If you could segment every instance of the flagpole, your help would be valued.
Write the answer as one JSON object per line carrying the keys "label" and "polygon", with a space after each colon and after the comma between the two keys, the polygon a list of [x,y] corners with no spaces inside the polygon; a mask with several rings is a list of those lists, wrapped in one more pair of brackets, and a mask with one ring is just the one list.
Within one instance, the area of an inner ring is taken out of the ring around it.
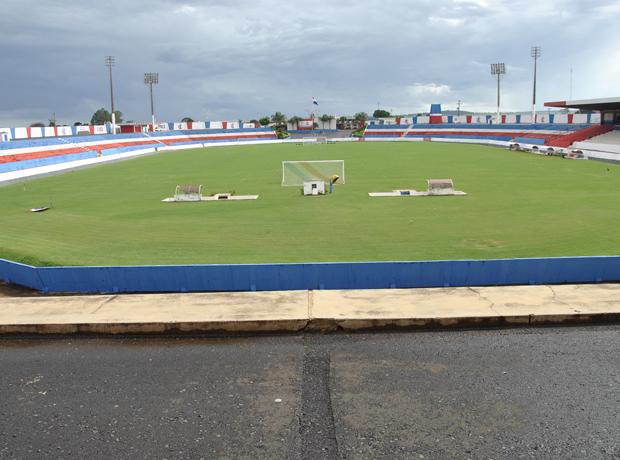
{"label": "flagpole", "polygon": [[318,102],[316,99],[316,97],[312,96],[311,100],[312,106],[311,114],[312,124],[312,129],[314,132],[314,106],[317,106],[318,108]]}
{"label": "flagpole", "polygon": [[314,130],[314,97],[311,98],[310,107],[310,111],[311,125],[311,129],[312,135],[315,135]]}

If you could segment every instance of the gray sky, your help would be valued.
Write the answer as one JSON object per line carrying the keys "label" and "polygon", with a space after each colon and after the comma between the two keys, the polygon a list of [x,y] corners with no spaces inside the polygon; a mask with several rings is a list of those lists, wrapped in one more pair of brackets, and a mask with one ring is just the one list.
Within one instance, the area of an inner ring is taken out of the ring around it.
{"label": "gray sky", "polygon": [[508,73],[502,83],[502,105],[505,110],[529,110],[531,106],[532,63],[530,45],[543,46],[539,67],[538,103],[569,98],[570,67],[574,67],[573,98],[620,96],[620,0],[389,0],[379,1],[349,0],[279,1],[273,0],[197,1],[145,0],[105,1],[2,0],[0,19],[0,126],[19,126],[49,119],[54,111],[59,122],[87,121],[98,107],[109,107],[109,87],[104,55],[114,55],[115,104],[128,120],[145,121],[150,115],[147,87],[143,84],[143,72],[160,72],[160,84],[154,89],[157,119],[175,121],[187,115],[197,120],[250,119],[280,111],[288,116],[309,114],[312,95],[319,99],[319,113],[346,114],[383,108],[400,113],[427,111],[430,103],[442,103],[445,109],[454,108],[460,98],[464,110],[494,110],[495,86],[489,70],[489,63],[505,61]]}

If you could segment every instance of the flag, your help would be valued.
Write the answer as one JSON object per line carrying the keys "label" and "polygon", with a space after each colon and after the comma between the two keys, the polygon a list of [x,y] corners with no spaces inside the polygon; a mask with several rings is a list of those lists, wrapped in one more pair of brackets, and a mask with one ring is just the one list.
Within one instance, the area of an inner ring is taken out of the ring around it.
{"label": "flag", "polygon": [[312,102],[313,104],[318,106],[319,105],[315,97],[313,95],[312,99]]}

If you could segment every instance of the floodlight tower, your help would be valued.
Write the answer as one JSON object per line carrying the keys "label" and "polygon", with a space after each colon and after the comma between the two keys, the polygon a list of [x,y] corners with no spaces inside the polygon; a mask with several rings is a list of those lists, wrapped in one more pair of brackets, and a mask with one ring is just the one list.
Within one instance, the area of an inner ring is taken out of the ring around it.
{"label": "floodlight tower", "polygon": [[533,46],[531,49],[531,57],[534,58],[534,71],[533,90],[532,113],[532,123],[536,123],[536,94],[537,72],[537,60],[541,55],[542,50],[540,46]]}
{"label": "floodlight tower", "polygon": [[491,65],[491,75],[497,76],[497,123],[500,124],[500,80],[501,76],[506,74],[505,63],[496,63]]}
{"label": "floodlight tower", "polygon": [[155,129],[155,116],[154,112],[153,93],[153,85],[159,83],[159,77],[158,73],[144,73],[144,83],[150,86],[150,93],[151,115],[152,126],[153,132]]}
{"label": "floodlight tower", "polygon": [[114,56],[105,56],[105,66],[108,67],[109,71],[110,98],[111,100],[111,113],[110,111],[111,116],[112,132],[114,135],[116,132],[116,123],[114,103],[113,87],[112,68],[115,64],[115,60]]}

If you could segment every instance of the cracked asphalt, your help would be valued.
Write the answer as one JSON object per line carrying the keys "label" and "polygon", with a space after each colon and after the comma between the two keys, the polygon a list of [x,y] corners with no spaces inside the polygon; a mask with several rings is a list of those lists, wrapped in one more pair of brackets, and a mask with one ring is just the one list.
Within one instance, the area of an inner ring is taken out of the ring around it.
{"label": "cracked asphalt", "polygon": [[310,334],[233,338],[100,337],[0,338],[0,458],[290,458],[294,459],[369,458],[620,458],[620,325],[583,327],[330,335]]}

